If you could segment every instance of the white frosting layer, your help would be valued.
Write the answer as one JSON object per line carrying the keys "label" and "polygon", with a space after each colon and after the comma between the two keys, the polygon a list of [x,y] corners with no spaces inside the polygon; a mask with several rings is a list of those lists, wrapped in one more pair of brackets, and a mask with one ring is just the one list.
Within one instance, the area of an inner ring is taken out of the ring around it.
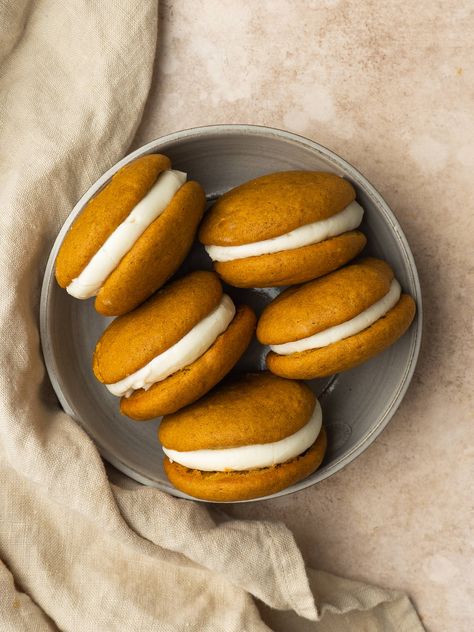
{"label": "white frosting layer", "polygon": [[359,314],[355,317],[345,322],[305,338],[291,342],[275,345],[270,345],[271,350],[280,355],[286,355],[311,349],[321,348],[354,335],[362,331],[371,325],[393,308],[400,298],[401,292],[401,287],[397,280],[393,279],[388,293],[381,299]]}
{"label": "white frosting layer", "polygon": [[322,413],[320,405],[316,400],[316,405],[312,416],[308,423],[295,433],[277,442],[221,449],[206,449],[183,452],[165,448],[163,450],[170,460],[189,468],[204,471],[221,471],[232,470],[239,471],[269,467],[283,463],[300,455],[314,443],[321,429],[322,421]]}
{"label": "white frosting layer", "polygon": [[343,210],[330,218],[305,225],[277,237],[257,242],[235,246],[221,246],[209,245],[204,247],[212,260],[223,262],[299,248],[305,246],[317,243],[357,228],[361,223],[364,211],[358,203],[354,201]]}
{"label": "white frosting layer", "polygon": [[156,182],[147,194],[133,209],[127,217],[112,233],[78,276],[70,284],[66,289],[69,294],[80,299],[86,299],[96,295],[107,278],[118,265],[123,256],[127,253],[150,224],[162,214],[178,190],[186,181],[186,174],[180,171],[172,170],[166,170],[159,175]]}
{"label": "white frosting layer", "polygon": [[229,296],[223,295],[220,304],[176,343],[153,359],[142,368],[116,383],[106,385],[109,391],[116,396],[130,396],[134,390],[143,388],[147,390],[155,383],[165,379],[170,375],[194,362],[210,348],[220,334],[225,331],[235,315],[235,307]]}

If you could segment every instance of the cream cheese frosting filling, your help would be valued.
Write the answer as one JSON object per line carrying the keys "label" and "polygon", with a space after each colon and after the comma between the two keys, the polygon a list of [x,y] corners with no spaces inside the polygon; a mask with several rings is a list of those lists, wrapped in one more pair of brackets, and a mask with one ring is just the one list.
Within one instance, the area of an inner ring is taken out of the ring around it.
{"label": "cream cheese frosting filling", "polygon": [[356,228],[361,224],[364,210],[357,202],[353,202],[340,212],[326,219],[301,226],[285,234],[266,240],[235,246],[224,246],[208,245],[204,247],[212,260],[222,262],[257,256],[295,249],[320,242]]}
{"label": "cream cheese frosting filling", "polygon": [[241,471],[269,467],[283,463],[292,459],[303,453],[314,443],[320,432],[322,424],[322,413],[320,405],[317,400],[311,419],[302,428],[295,433],[277,442],[220,449],[206,449],[190,451],[178,451],[163,447],[163,450],[169,459],[189,468],[204,471]]}
{"label": "cream cheese frosting filling", "polygon": [[401,295],[401,287],[397,280],[393,279],[388,293],[378,301],[352,319],[305,338],[291,342],[269,346],[271,350],[280,355],[287,355],[312,349],[324,347],[359,333],[374,323],[396,305]]}
{"label": "cream cheese frosting filling", "polygon": [[66,289],[69,294],[80,299],[86,299],[96,295],[107,278],[118,265],[123,256],[128,252],[150,224],[162,214],[176,193],[186,181],[187,174],[176,170],[166,170],[159,175],[154,185],[141,201],[135,206],[127,217],[112,233],[78,276],[69,285]]}
{"label": "cream cheese frosting filling", "polygon": [[126,377],[118,382],[111,384],[106,384],[107,389],[114,395],[129,397],[134,390],[141,389],[148,390],[154,383],[164,380],[170,375],[194,362],[210,348],[220,334],[224,332],[234,317],[236,309],[229,296],[223,295],[220,304],[209,314],[196,325],[182,338],[168,349],[154,358],[142,368]]}

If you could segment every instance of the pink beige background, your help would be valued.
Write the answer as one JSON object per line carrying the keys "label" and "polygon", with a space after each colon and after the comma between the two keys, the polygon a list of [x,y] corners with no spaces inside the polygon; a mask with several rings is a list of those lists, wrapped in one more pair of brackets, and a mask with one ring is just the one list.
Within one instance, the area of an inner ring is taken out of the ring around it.
{"label": "pink beige background", "polygon": [[472,371],[474,154],[474,37],[474,5],[468,1],[416,2],[266,0],[176,0],[161,3],[159,46],[151,95],[134,147],[177,129],[216,123],[254,123],[288,129],[318,141],[346,158],[376,186],[394,210],[411,244],[419,270],[424,295],[425,325],[422,353],[413,383],[400,409],[381,438],[350,466],[317,486],[285,498],[230,508],[234,516],[282,520],[293,530],[309,564],[342,575],[409,591],[429,631],[469,632],[474,624],[473,491],[474,440]]}

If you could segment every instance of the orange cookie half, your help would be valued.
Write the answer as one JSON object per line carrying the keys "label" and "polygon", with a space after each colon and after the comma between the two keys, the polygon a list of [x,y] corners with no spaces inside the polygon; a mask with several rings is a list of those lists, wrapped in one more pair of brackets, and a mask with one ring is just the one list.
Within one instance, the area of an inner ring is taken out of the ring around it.
{"label": "orange cookie half", "polygon": [[394,275],[392,270],[386,262],[375,258],[367,258],[341,269],[334,273],[299,286],[290,288],[283,292],[264,308],[258,323],[257,337],[262,344],[271,345],[297,340],[317,333],[350,320],[379,300],[389,291]]}
{"label": "orange cookie half", "polygon": [[223,294],[221,283],[213,272],[203,271],[195,271],[169,284],[158,292],[145,303],[131,312],[114,319],[103,333],[96,345],[93,360],[93,368],[96,378],[103,383],[111,383],[116,382],[135,372],[174,345],[218,306]]}
{"label": "orange cookie half", "polygon": [[57,281],[61,287],[65,288],[77,277],[93,256],[117,227],[125,220],[132,210],[151,189],[162,172],[171,168],[171,162],[166,156],[151,154],[140,158],[130,163],[121,169],[111,178],[110,182],[91,199],[74,222],[64,238],[57,256],[55,272]]}
{"label": "orange cookie half", "polygon": [[107,316],[126,313],[139,305],[164,284],[177,270],[191,249],[199,222],[203,214],[205,203],[205,195],[201,185],[193,181],[188,181],[176,193],[163,214],[150,225],[135,243],[133,247],[121,260],[115,269],[106,280],[96,296],[95,306],[98,312]]}
{"label": "orange cookie half", "polygon": [[257,444],[279,441],[288,435],[297,432],[307,423],[315,407],[316,398],[308,386],[301,382],[283,379],[268,372],[248,373],[239,378],[223,384],[198,402],[176,413],[165,417],[159,429],[159,437],[163,446],[183,451],[232,447],[240,447],[248,443]]}
{"label": "orange cookie half", "polygon": [[163,418],[158,433],[165,455],[164,468],[171,482],[179,489],[198,498],[219,501],[231,501],[249,499],[274,493],[306,477],[321,464],[326,447],[326,437],[323,429],[321,408],[311,390],[303,383],[284,379],[265,372],[247,375],[219,386],[202,399],[176,413]]}
{"label": "orange cookie half", "polygon": [[281,286],[310,280],[336,269],[357,255],[366,243],[365,235],[355,230],[362,221],[363,209],[355,201],[355,190],[348,181],[332,173],[304,171],[290,171],[270,174],[240,185],[223,195],[205,216],[199,231],[199,238],[214,263],[215,270],[227,282],[238,287],[258,287]]}
{"label": "orange cookie half", "polygon": [[352,368],[380,353],[397,340],[410,326],[416,311],[414,300],[408,295],[404,294],[389,265],[381,260],[369,258],[301,286],[288,289],[264,309],[257,326],[257,337],[261,343],[269,345],[271,350],[266,359],[267,367],[279,376],[295,379],[310,379],[327,376]]}
{"label": "orange cookie half", "polygon": [[164,470],[169,480],[176,488],[193,497],[213,502],[234,502],[252,499],[276,493],[306,478],[320,467],[327,448],[327,440],[326,433],[323,427],[315,443],[303,454],[291,460],[279,465],[255,470],[239,472],[204,472],[197,470],[191,470],[165,457],[163,462]]}
{"label": "orange cookie half", "polygon": [[151,154],[137,159],[119,170],[99,193],[86,205],[65,236],[58,253],[55,273],[58,284],[76,298],[85,299],[96,296],[95,307],[102,315],[113,316],[124,314],[143,302],[175,272],[190,249],[205,206],[205,193],[197,182],[186,182],[186,174],[172,169],[169,159],[165,156]]}
{"label": "orange cookie half", "polygon": [[232,261],[214,263],[214,269],[224,281],[233,286],[246,288],[253,287],[272,287],[287,286],[305,282],[319,277],[339,268],[359,254],[366,244],[367,240],[364,234],[359,231],[351,231],[319,243],[290,250]]}

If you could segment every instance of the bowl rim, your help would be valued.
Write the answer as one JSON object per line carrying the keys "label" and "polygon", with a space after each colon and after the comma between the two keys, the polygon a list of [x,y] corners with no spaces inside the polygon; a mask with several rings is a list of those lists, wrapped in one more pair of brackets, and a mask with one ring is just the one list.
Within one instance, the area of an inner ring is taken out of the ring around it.
{"label": "bowl rim", "polygon": [[386,427],[400,405],[407,391],[413,376],[419,356],[422,340],[423,318],[422,293],[415,260],[405,235],[393,212],[383,197],[364,175],[338,154],[317,142],[295,133],[273,127],[249,124],[216,124],[188,128],[166,134],[151,141],[130,152],[111,167],[89,187],[74,206],[54,241],[44,272],[40,302],[40,338],[46,368],[54,390],[64,411],[70,416],[91,436],[101,456],[117,469],[137,482],[169,492],[178,497],[203,502],[207,501],[191,497],[170,486],[165,486],[133,470],[98,442],[75,414],[72,406],[60,385],[55,360],[50,341],[50,324],[48,316],[49,297],[54,278],[54,265],[57,253],[67,231],[84,206],[110,179],[121,168],[141,156],[158,151],[165,145],[178,141],[211,136],[240,135],[274,137],[295,144],[304,146],[347,175],[370,197],[377,210],[381,212],[395,234],[402,253],[414,292],[417,306],[417,312],[414,323],[409,358],[398,387],[377,423],[346,453],[327,466],[322,467],[311,476],[275,494],[239,502],[255,502],[291,494],[314,485],[328,478],[351,463],[374,442]]}

